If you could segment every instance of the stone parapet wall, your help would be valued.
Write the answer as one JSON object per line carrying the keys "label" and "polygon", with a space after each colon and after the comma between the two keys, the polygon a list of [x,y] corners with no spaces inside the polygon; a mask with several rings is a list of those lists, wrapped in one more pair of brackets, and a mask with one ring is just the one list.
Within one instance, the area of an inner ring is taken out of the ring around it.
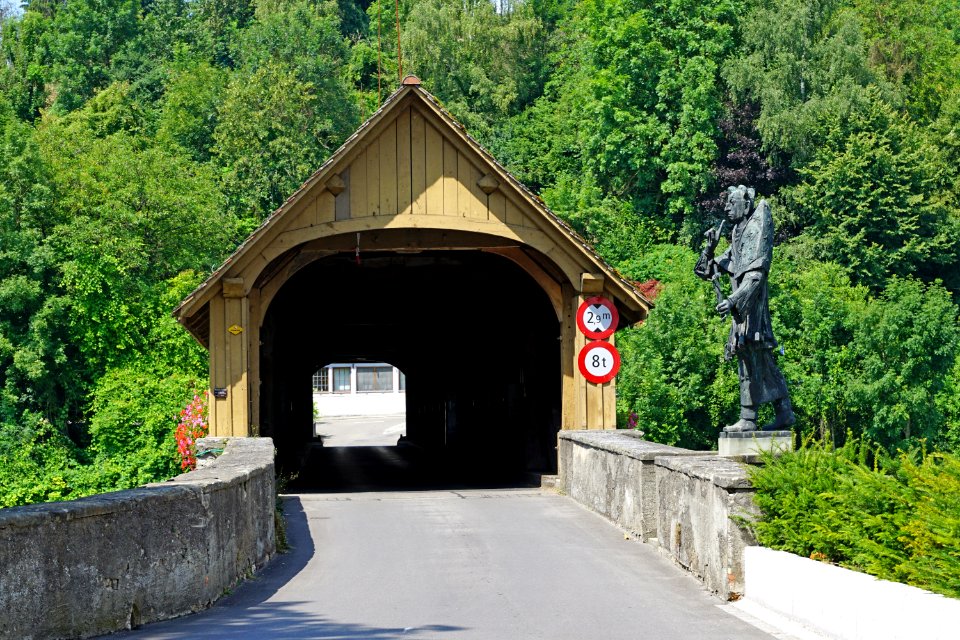
{"label": "stone parapet wall", "polygon": [[264,564],[275,551],[274,510],[275,506],[274,447],[269,438],[233,438],[221,440],[224,451],[212,464],[167,482],[65,502],[0,509],[0,638],[81,638],[106,633],[193,612],[209,606],[229,588]]}
{"label": "stone parapet wall", "polygon": [[655,462],[658,512],[657,540],[662,551],[701,580],[713,592],[728,600],[738,599],[744,592],[743,554],[746,546],[756,544],[755,538],[736,520],[755,513],[753,498],[754,491],[749,482],[745,464],[713,455],[689,457],[658,457]]}
{"label": "stone parapet wall", "polygon": [[606,517],[625,530],[645,541],[657,537],[657,499],[654,463],[656,457],[668,455],[697,455],[693,451],[650,442],[631,436],[630,432],[616,431],[588,430],[584,431],[560,431],[559,436],[559,486],[570,497]]}
{"label": "stone parapet wall", "polygon": [[561,431],[559,435],[559,487],[566,494],[645,542],[658,545],[661,551],[702,580],[707,587],[725,599],[737,599],[743,591],[743,549],[754,541],[752,537],[734,518],[753,513],[752,490],[748,482],[746,465],[711,453],[700,452],[643,441],[627,431]]}

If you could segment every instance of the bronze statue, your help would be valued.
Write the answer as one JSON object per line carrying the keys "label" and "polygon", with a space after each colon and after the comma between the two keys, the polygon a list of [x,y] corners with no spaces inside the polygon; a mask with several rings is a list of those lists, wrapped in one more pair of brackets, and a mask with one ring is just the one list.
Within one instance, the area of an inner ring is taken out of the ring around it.
{"label": "bronze statue", "polygon": [[[776,363],[774,351],[779,346],[772,331],[768,300],[768,276],[772,259],[774,229],[770,207],[764,199],[754,206],[755,190],[742,186],[729,187],[725,211],[733,227],[730,247],[720,257],[714,258],[714,251],[722,233],[723,223],[716,229],[710,229],[705,233],[706,245],[695,268],[696,275],[713,283],[717,296],[716,309],[724,318],[728,312],[733,318],[724,354],[727,361],[737,356],[740,387],[740,421],[723,428],[727,433],[757,430],[757,412],[759,405],[772,401],[775,411],[775,420],[762,430],[788,429],[796,421],[784,377]],[[725,299],[719,278],[722,274],[729,276],[732,291]]]}

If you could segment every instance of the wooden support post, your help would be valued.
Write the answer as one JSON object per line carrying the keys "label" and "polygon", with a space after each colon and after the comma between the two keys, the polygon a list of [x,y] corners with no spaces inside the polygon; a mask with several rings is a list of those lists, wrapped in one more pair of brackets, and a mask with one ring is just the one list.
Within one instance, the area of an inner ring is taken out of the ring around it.
{"label": "wooden support post", "polygon": [[[616,429],[615,392],[615,383],[596,384],[588,382],[579,371],[579,367],[575,365],[575,382],[577,401],[577,429]],[[575,302],[574,313],[587,298],[604,294],[604,277],[598,274],[582,273],[580,283],[580,293]],[[587,344],[588,339],[577,329],[575,345],[575,362],[582,348]],[[613,342],[612,338],[608,341]]]}
{"label": "wooden support post", "polygon": [[250,422],[249,431],[251,436],[259,436],[260,414],[260,319],[261,315],[260,302],[260,289],[255,288],[249,293],[247,338],[248,382],[248,396],[249,400],[248,413]]}
{"label": "wooden support post", "polygon": [[[221,295],[213,297],[210,303],[210,382],[213,392],[210,401],[210,424],[211,436],[250,436],[248,380],[249,364],[248,350],[249,300],[245,294],[243,280],[239,278],[224,278]],[[219,390],[225,390],[226,398],[217,397]]]}
{"label": "wooden support post", "polygon": [[578,297],[575,289],[570,284],[563,284],[561,288],[562,305],[561,328],[561,366],[562,388],[561,428],[565,430],[571,430],[580,428],[577,416],[577,377],[579,377],[576,361],[578,351],[576,347],[578,332],[575,319]]}

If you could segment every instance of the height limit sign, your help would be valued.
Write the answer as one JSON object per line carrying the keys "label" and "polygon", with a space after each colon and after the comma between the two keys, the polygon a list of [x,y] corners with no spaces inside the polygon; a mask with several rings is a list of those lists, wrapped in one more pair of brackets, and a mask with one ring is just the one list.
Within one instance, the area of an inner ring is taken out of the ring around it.
{"label": "height limit sign", "polygon": [[619,315],[614,304],[608,299],[601,297],[592,297],[587,299],[579,306],[576,316],[577,325],[580,331],[591,340],[581,349],[578,359],[579,370],[587,381],[597,384],[603,384],[613,379],[620,369],[620,355],[614,346],[604,340],[614,333],[618,325]]}
{"label": "height limit sign", "polygon": [[578,308],[576,319],[579,330],[588,338],[595,340],[606,338],[613,334],[617,327],[619,320],[619,315],[614,304],[608,299],[601,297],[592,297],[586,299]]}

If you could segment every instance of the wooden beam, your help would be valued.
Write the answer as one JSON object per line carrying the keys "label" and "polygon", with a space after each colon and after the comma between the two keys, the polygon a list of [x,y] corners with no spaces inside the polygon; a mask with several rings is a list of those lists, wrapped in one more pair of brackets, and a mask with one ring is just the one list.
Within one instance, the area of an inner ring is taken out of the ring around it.
{"label": "wooden beam", "polygon": [[224,298],[239,298],[245,295],[244,281],[243,278],[224,278],[222,282],[223,290],[222,294]]}
{"label": "wooden beam", "polygon": [[601,275],[585,272],[581,274],[580,286],[580,290],[582,294],[599,295],[603,293],[604,285],[604,277]]}

